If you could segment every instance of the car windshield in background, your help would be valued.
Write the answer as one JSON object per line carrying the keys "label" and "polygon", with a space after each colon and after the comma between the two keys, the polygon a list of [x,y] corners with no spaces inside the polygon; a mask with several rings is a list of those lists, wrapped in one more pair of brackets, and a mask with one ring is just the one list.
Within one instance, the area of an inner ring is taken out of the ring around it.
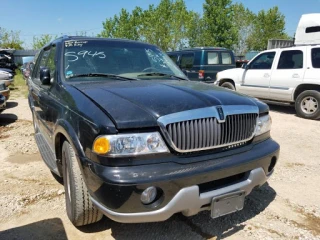
{"label": "car windshield in background", "polygon": [[156,47],[148,44],[121,41],[107,40],[73,40],[64,42],[64,60],[65,78],[68,80],[75,79],[78,81],[83,79],[88,81],[88,76],[103,79],[103,78],[108,79],[107,75],[114,75],[129,78],[142,80],[159,79],[186,79],[186,77],[176,65],[172,61],[168,56]]}

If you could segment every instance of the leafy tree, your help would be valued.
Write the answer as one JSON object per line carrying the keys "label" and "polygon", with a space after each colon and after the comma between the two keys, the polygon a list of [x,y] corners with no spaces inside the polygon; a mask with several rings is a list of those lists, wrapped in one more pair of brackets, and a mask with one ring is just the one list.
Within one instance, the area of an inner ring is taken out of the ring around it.
{"label": "leafy tree", "polygon": [[188,22],[187,29],[187,36],[189,47],[203,46],[203,29],[204,23],[199,13],[191,12],[190,13],[190,21]]}
{"label": "leafy tree", "polygon": [[130,13],[123,8],[120,13],[111,18],[106,19],[103,23],[103,31],[97,36],[104,37],[125,38],[135,40],[145,41],[157,45],[164,50],[171,50],[181,48],[187,44],[187,38],[188,24],[191,19],[191,14],[187,9],[184,0],[163,0],[156,6],[152,4],[145,11],[138,7],[137,7]]}
{"label": "leafy tree", "polygon": [[233,11],[232,0],[206,0],[203,6],[203,24],[204,22],[203,31],[203,46],[213,46],[231,48],[237,43],[237,29],[233,23],[234,12]]}
{"label": "leafy tree", "polygon": [[46,45],[46,44],[50,42],[56,38],[57,38],[57,36],[53,36],[48,34],[44,34],[39,37],[35,37],[34,35],[33,39],[33,43],[32,45],[33,49],[39,49]]}
{"label": "leafy tree", "polygon": [[140,36],[138,31],[140,23],[140,15],[143,9],[136,7],[132,12],[131,14],[124,9],[121,9],[119,16],[116,15],[112,18],[107,19],[103,22],[103,26],[104,30],[97,36],[103,37],[116,38],[122,38],[135,40],[139,40]]}
{"label": "leafy tree", "polygon": [[247,43],[249,50],[254,50],[261,51],[267,49],[268,39],[289,39],[289,36],[285,32],[285,17],[279,10],[277,6],[266,11],[262,10],[258,13],[253,22],[253,26],[252,33],[247,39]]}
{"label": "leafy tree", "polygon": [[234,52],[235,50],[236,55],[244,55],[248,50],[247,41],[248,37],[252,34],[253,28],[253,22],[255,18],[255,14],[247,8],[246,9],[242,3],[237,3],[233,5],[233,9],[234,15],[233,22],[237,30],[237,35],[238,35],[236,44],[233,47]]}
{"label": "leafy tree", "polygon": [[0,31],[1,31],[0,36],[0,47],[3,48],[10,48],[14,49],[19,50],[23,49],[22,44],[23,46],[23,42],[20,38],[20,31],[9,31],[5,29],[1,28]]}

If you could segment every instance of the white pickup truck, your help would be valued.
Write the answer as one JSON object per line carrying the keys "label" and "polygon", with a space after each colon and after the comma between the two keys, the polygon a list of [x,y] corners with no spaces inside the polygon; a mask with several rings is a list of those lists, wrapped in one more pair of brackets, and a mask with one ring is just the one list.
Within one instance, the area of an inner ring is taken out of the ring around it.
{"label": "white pickup truck", "polygon": [[268,50],[262,52],[241,68],[231,69],[217,73],[217,80],[214,84],[234,90],[262,99],[295,104],[296,111],[299,116],[310,119],[320,119],[320,45],[306,45],[304,46],[298,46]]}

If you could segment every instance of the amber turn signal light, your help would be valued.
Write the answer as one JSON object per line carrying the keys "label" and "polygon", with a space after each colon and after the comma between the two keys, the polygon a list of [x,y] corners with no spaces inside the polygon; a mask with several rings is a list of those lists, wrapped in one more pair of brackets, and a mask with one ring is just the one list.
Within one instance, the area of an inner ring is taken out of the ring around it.
{"label": "amber turn signal light", "polygon": [[97,138],[94,143],[93,146],[93,151],[98,154],[105,154],[109,152],[110,150],[110,144],[109,140],[103,137],[99,138]]}

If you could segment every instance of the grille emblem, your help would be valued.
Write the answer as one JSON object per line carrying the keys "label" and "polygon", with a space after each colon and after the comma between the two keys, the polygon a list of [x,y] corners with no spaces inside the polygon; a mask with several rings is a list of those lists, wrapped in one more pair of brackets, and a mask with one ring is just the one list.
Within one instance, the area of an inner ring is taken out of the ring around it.
{"label": "grille emblem", "polygon": [[219,115],[220,120],[224,120],[225,117],[224,114],[223,110],[221,106],[218,106],[216,107]]}

